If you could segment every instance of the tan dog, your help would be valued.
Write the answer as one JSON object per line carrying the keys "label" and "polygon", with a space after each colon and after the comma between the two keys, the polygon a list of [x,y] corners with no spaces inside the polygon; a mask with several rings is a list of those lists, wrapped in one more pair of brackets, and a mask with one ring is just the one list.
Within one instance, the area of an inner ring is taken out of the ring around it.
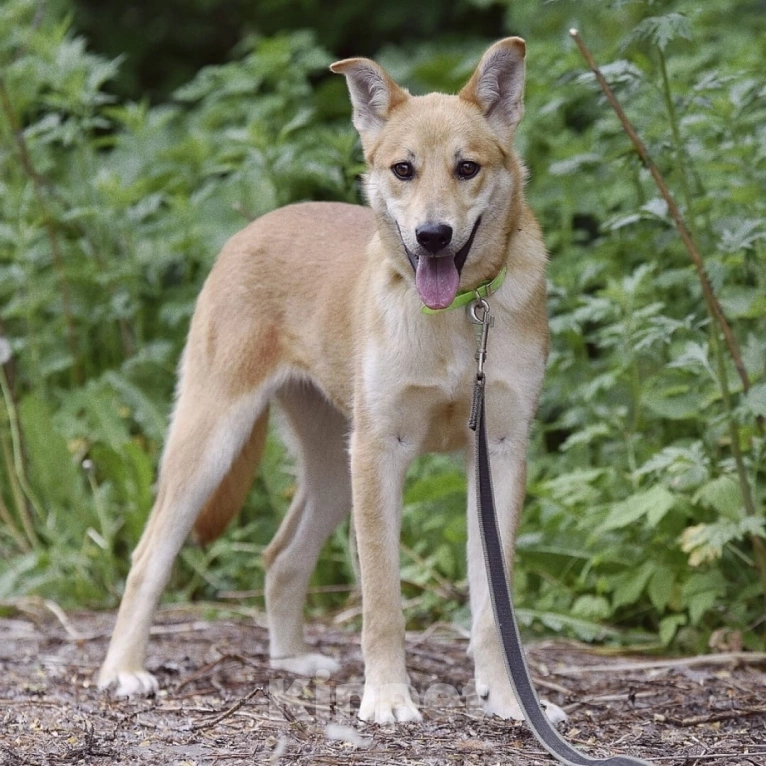
{"label": "tan dog", "polygon": [[472,290],[507,269],[507,277],[490,302],[495,319],[486,367],[488,427],[497,507],[509,569],[525,486],[528,431],[536,409],[548,348],[544,248],[539,228],[523,197],[524,172],[511,144],[523,109],[525,43],[516,37],[493,44],[460,94],[413,97],[369,59],[347,59],[331,67],[346,76],[368,167],[366,189],[371,209],[336,203],[304,203],[277,210],[252,223],[226,244],[200,295],[180,368],[178,397],[161,466],[157,501],[136,552],[114,633],[98,682],[122,695],[154,692],[158,683],[143,667],[152,616],[177,554],[194,525],[203,542],[217,536],[242,505],[262,453],[270,401],[279,404],[295,438],[300,480],[296,498],[266,555],[271,665],[304,676],[338,667],[334,659],[311,652],[304,641],[302,611],[308,583],[322,545],[353,507],[363,594],[363,651],[367,674],[359,717],[380,723],[420,719],[408,688],[399,577],[399,543],[403,480],[413,457],[427,451],[464,451],[468,465],[468,563],[476,685],[486,711],[510,718],[521,715],[507,677],[494,625],[476,517],[472,443],[467,423],[476,368],[474,331],[463,309],[425,315],[423,303],[436,310],[450,305],[458,291]]}

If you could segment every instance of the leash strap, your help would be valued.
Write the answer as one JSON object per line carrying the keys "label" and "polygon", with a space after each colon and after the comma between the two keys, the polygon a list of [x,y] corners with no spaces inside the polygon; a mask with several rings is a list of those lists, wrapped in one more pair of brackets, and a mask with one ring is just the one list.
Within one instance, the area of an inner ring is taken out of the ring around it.
{"label": "leash strap", "polygon": [[558,761],[573,766],[649,766],[648,762],[627,756],[616,756],[604,759],[592,758],[581,753],[564,740],[547,717],[539,701],[530,677],[509,590],[509,581],[496,517],[486,430],[484,397],[485,387],[483,364],[486,354],[487,332],[493,321],[486,301],[479,299],[476,304],[483,304],[483,314],[480,318],[472,306],[471,321],[483,325],[477,353],[478,369],[473,398],[472,415],[470,426],[476,433],[475,450],[477,506],[490,592],[496,626],[503,649],[507,672],[524,716],[538,741]]}

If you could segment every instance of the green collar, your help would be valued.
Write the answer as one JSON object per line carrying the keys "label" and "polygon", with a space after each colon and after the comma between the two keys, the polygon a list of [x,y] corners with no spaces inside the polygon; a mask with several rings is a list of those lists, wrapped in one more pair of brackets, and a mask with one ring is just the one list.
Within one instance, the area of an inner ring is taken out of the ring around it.
{"label": "green collar", "polygon": [[424,305],[421,309],[422,313],[429,315],[439,314],[457,308],[467,305],[477,298],[485,298],[496,292],[503,283],[507,272],[505,265],[498,275],[491,281],[484,282],[473,290],[459,292],[451,304],[445,308],[439,309],[431,309]]}

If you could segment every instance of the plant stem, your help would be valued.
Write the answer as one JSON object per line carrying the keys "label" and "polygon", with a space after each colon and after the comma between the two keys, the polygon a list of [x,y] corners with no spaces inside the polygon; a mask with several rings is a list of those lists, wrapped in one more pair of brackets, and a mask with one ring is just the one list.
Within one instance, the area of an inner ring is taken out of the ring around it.
{"label": "plant stem", "polygon": [[69,349],[73,359],[72,370],[73,383],[80,384],[84,380],[78,354],[78,341],[71,306],[70,288],[66,275],[57,229],[46,202],[41,178],[34,167],[25,138],[2,77],[0,75],[0,105],[8,121],[17,146],[22,166],[32,185],[43,218],[51,249],[55,268],[58,275]]}
{"label": "plant stem", "polygon": [[[757,518],[759,514],[751,488],[740,444],[740,429],[735,415],[726,373],[724,356],[716,328],[712,326],[710,335],[716,361],[719,380],[728,422],[732,453],[735,463],[746,515]],[[750,538],[762,586],[764,598],[766,601],[766,545],[760,536],[753,534]]]}
{"label": "plant stem", "polygon": [[723,332],[727,347],[731,356],[745,392],[748,392],[751,386],[739,347],[710,282],[701,256],[693,240],[677,205],[663,177],[652,160],[645,145],[635,130],[597,65],[592,55],[576,29],[571,29],[570,33],[613,109],[643,162],[650,172],[663,198],[668,206],[668,210],[673,220],[695,268],[701,285],[704,299],[712,316]]}
{"label": "plant stem", "polygon": [[21,532],[17,528],[12,515],[5,502],[1,494],[0,496],[0,520],[4,523],[7,530],[17,546],[22,552],[26,552],[30,550],[30,545]]}
{"label": "plant stem", "polygon": [[17,498],[22,526],[32,547],[37,547],[39,540],[35,531],[32,519],[27,508],[27,500],[41,518],[42,516],[39,505],[27,481],[24,467],[22,442],[17,413],[8,383],[4,367],[0,365],[0,387],[4,400],[9,421],[13,456],[12,465],[8,466],[9,473],[14,476],[23,494]]}
{"label": "plant stem", "polygon": [[687,213],[690,221],[689,225],[692,230],[692,234],[695,234],[693,210],[690,191],[687,178],[686,158],[679,128],[668,75],[665,56],[661,47],[657,46],[664,97],[672,134],[677,165],[680,169],[680,181]]}

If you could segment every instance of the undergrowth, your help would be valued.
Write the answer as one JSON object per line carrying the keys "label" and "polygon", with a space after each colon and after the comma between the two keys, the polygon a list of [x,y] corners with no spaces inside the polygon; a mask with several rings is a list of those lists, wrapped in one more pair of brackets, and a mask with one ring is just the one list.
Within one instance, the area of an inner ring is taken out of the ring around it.
{"label": "undergrowth", "polygon": [[[514,19],[529,42],[527,109],[518,143],[531,171],[528,195],[542,222],[551,253],[549,302],[554,344],[532,450],[529,496],[519,541],[515,585],[520,614],[530,631],[553,631],[584,639],[683,649],[764,647],[764,586],[754,549],[764,538],[766,375],[766,96],[761,75],[764,24],[752,3],[714,0],[701,6],[690,2],[546,3],[546,14],[515,12]],[[177,361],[198,290],[222,242],[251,219],[290,201],[312,198],[357,201],[361,161],[341,79],[323,75],[332,57],[306,33],[242,40],[233,63],[204,69],[162,105],[115,101],[108,88],[120,64],[92,54],[68,23],[31,0],[8,0],[0,12],[0,600],[36,593],[70,606],[114,606],[152,499],[154,474],[165,431]],[[466,620],[464,478],[452,458],[430,456],[418,461],[408,478],[402,552],[404,590],[412,627],[437,619]],[[261,474],[244,511],[225,536],[204,550],[187,546],[177,568],[170,598],[259,597],[264,575],[259,556],[296,488],[283,447],[271,436]],[[567,35],[569,26],[579,26],[678,201],[742,354],[750,386],[747,393],[703,300],[700,285],[659,193]],[[468,40],[463,46],[384,50],[380,60],[414,91],[457,88],[469,75],[485,42]],[[352,581],[347,528],[328,544],[315,577],[311,607],[323,611],[344,601],[323,586]]]}

